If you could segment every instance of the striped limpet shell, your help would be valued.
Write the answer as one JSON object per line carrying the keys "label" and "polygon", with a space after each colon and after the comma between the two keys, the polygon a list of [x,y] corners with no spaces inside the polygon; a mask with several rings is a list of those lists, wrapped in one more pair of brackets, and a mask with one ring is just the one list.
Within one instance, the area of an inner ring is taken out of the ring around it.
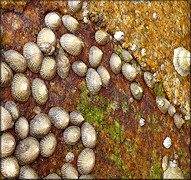
{"label": "striped limpet shell", "polygon": [[153,76],[153,74],[148,71],[144,72],[144,80],[147,86],[151,88],[154,88],[156,80]]}
{"label": "striped limpet shell", "polygon": [[40,179],[37,173],[31,166],[27,165],[20,168],[19,180],[20,179]]}
{"label": "striped limpet shell", "polygon": [[77,32],[78,32],[79,28],[79,24],[77,20],[76,19],[69,15],[65,15],[62,17],[62,21],[64,25],[67,29],[69,31],[74,34]]}
{"label": "striped limpet shell", "polygon": [[136,78],[137,73],[135,68],[131,65],[128,63],[126,63],[122,65],[122,73],[127,80],[132,81]]}
{"label": "striped limpet shell", "polygon": [[72,164],[68,163],[66,163],[62,166],[61,170],[62,178],[65,179],[78,179],[79,174],[78,176],[78,170],[77,172],[76,168],[74,168]]}
{"label": "striped limpet shell", "polygon": [[13,119],[13,121],[15,121],[19,118],[20,114],[20,112],[16,104],[17,103],[15,103],[12,101],[7,101],[5,104],[5,108],[8,110],[11,115]]}
{"label": "striped limpet shell", "polygon": [[45,25],[52,30],[58,30],[61,25],[61,19],[58,14],[54,12],[52,12],[48,13],[45,17]]}
{"label": "striped limpet shell", "polygon": [[101,65],[101,67],[100,65],[97,69],[97,73],[100,75],[102,82],[102,86],[104,87],[108,87],[110,82],[110,75],[106,68],[105,67]]}
{"label": "striped limpet shell", "polygon": [[173,117],[174,118],[174,122],[177,128],[180,129],[185,122],[183,119],[184,118],[180,118],[182,117],[178,114],[176,112]]}
{"label": "striped limpet shell", "polygon": [[128,63],[133,59],[132,55],[126,50],[122,49],[122,54],[121,52],[123,60]]}
{"label": "striped limpet shell", "polygon": [[136,100],[140,100],[142,97],[143,93],[143,89],[138,83],[134,82],[132,84],[131,82],[130,89],[130,90],[133,96]]}
{"label": "striped limpet shell", "polygon": [[84,62],[80,61],[75,61],[72,65],[72,69],[78,76],[82,77],[86,75],[87,71],[87,66]]}
{"label": "striped limpet shell", "polygon": [[172,118],[176,112],[176,109],[175,108],[171,103],[168,108],[168,113]]}
{"label": "striped limpet shell", "polygon": [[161,96],[156,96],[156,103],[160,111],[165,114],[168,110],[168,108],[170,105],[170,103],[165,97]]}
{"label": "striped limpet shell", "polygon": [[98,47],[94,46],[93,45],[90,49],[89,54],[89,62],[91,66],[96,68],[97,67],[101,64],[102,56],[103,56],[103,52]]}
{"label": "striped limpet shell", "polygon": [[84,120],[84,118],[82,114],[82,113],[77,110],[75,110],[71,112],[70,115],[70,119],[71,123],[77,126],[80,126]]}
{"label": "striped limpet shell", "polygon": [[111,56],[109,63],[110,63],[110,67],[113,72],[113,73],[118,74],[121,72],[122,66],[122,62],[120,58],[117,54],[113,53]]}
{"label": "striped limpet shell", "polygon": [[15,126],[15,132],[19,138],[19,139],[23,140],[24,139],[28,136],[29,130],[29,124],[26,118],[25,117],[21,117],[16,121]]}
{"label": "striped limpet shell", "polygon": [[98,44],[101,45],[106,45],[110,40],[110,36],[106,31],[102,30],[97,30],[99,31],[96,31],[95,35],[95,39]]}
{"label": "striped limpet shell", "polygon": [[74,13],[76,13],[80,11],[82,7],[82,1],[68,1],[68,6],[70,10]]}
{"label": "striped limpet shell", "polygon": [[93,176],[88,174],[89,175],[82,175],[78,178],[81,179],[94,179]]}
{"label": "striped limpet shell", "polygon": [[66,162],[71,163],[74,159],[74,154],[71,152],[67,153],[67,154],[65,158]]}
{"label": "striped limpet shell", "polygon": [[7,87],[11,84],[13,77],[13,73],[11,69],[5,62],[1,62],[1,87]]}
{"label": "striped limpet shell", "polygon": [[43,179],[60,179],[62,178],[55,173],[52,173],[48,175]]}
{"label": "striped limpet shell", "polygon": [[76,126],[68,126],[70,127],[66,128],[63,134],[63,138],[66,143],[66,144],[73,145],[74,145],[79,141],[80,137],[80,128]]}

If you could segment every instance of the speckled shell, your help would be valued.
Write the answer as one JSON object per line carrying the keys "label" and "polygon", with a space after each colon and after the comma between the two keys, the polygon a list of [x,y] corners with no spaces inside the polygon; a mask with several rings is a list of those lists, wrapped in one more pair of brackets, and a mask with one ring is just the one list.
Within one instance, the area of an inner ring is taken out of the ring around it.
{"label": "speckled shell", "polygon": [[6,63],[2,62],[1,63],[1,87],[6,87],[10,85],[13,78],[13,73],[11,69]]}
{"label": "speckled shell", "polygon": [[27,76],[23,74],[19,73],[18,73],[14,75],[13,80],[11,84],[11,89],[12,97],[17,101],[22,102],[26,102],[30,96],[31,95],[31,91],[30,82]]}
{"label": "speckled shell", "polygon": [[38,46],[33,42],[29,42],[25,44],[23,48],[23,55],[25,58],[27,62],[27,65],[32,72],[34,73],[38,73],[40,70],[43,58],[43,55]]}
{"label": "speckled shell", "polygon": [[156,103],[160,111],[165,114],[168,110],[169,104],[170,106],[170,103],[165,97],[161,96],[157,96],[156,99]]}
{"label": "speckled shell", "polygon": [[27,165],[25,166],[24,166],[20,168],[19,179],[40,179],[37,173],[31,166]]}
{"label": "speckled shell", "polygon": [[93,45],[90,49],[89,54],[89,61],[91,66],[96,68],[97,67],[100,65],[102,59],[103,53],[98,47],[94,46]]}
{"label": "speckled shell", "polygon": [[77,126],[80,126],[84,120],[84,118],[81,112],[80,112],[76,110],[75,110],[71,112],[70,115],[70,119],[71,123]]}
{"label": "speckled shell", "polygon": [[27,63],[25,59],[21,54],[14,50],[9,50],[4,53],[5,59],[11,68],[16,72],[25,72],[27,67]]}
{"label": "speckled shell", "polygon": [[101,88],[102,83],[100,75],[93,69],[91,68],[89,68],[86,76],[87,87],[89,90],[93,95],[98,94]]}
{"label": "speckled shell", "polygon": [[45,25],[52,30],[58,30],[61,25],[61,19],[58,14],[55,13],[55,12],[52,12],[48,13],[45,17]]}
{"label": "speckled shell", "polygon": [[50,174],[43,179],[60,179],[62,178],[55,173],[52,173]]}
{"label": "speckled shell", "polygon": [[81,179],[94,179],[92,175],[82,175],[78,178]]}
{"label": "speckled shell", "polygon": [[20,114],[20,112],[16,104],[17,103],[15,103],[12,101],[7,101],[5,104],[5,108],[8,110],[11,115],[13,119],[13,121],[15,121],[19,118]]}
{"label": "speckled shell", "polygon": [[64,79],[68,76],[70,68],[70,62],[68,58],[63,54],[58,54],[56,58],[57,72],[58,75],[63,79]]}
{"label": "speckled shell", "polygon": [[113,53],[111,56],[109,63],[110,63],[110,67],[113,72],[113,73],[118,74],[121,72],[122,66],[122,62],[120,58],[117,54]]}
{"label": "speckled shell", "polygon": [[181,117],[179,114],[175,113],[173,117],[174,118],[174,122],[177,128],[180,129],[185,122]]}
{"label": "speckled shell", "polygon": [[36,115],[33,120],[30,121],[30,135],[35,137],[37,138],[41,138],[45,136],[47,134],[48,134],[51,128],[51,122],[48,116],[49,115],[47,115],[43,113]]}
{"label": "speckled shell", "polygon": [[133,58],[131,54],[126,50],[122,49],[122,54],[121,52],[123,60],[128,63],[131,62],[131,61]]}
{"label": "speckled shell", "polygon": [[80,11],[82,7],[82,1],[68,1],[68,6],[70,10],[74,13],[76,13]]}
{"label": "speckled shell", "polygon": [[95,35],[95,39],[98,44],[101,45],[105,45],[110,41],[110,37],[108,33],[106,31],[102,30],[97,30],[99,31],[96,31]]}
{"label": "speckled shell", "polygon": [[100,75],[102,82],[102,86],[104,87],[108,87],[110,82],[110,75],[106,68],[105,67],[101,65],[101,67],[100,65],[97,69],[97,73]]}
{"label": "speckled shell", "polygon": [[133,66],[128,63],[126,63],[122,65],[122,73],[127,80],[132,81],[136,78],[136,74],[137,74],[136,70]]}
{"label": "speckled shell", "polygon": [[60,39],[60,43],[63,49],[69,53],[70,54],[74,56],[79,56],[82,50],[84,45],[82,41],[79,38],[72,34],[66,34],[62,35]]}
{"label": "speckled shell", "polygon": [[17,178],[19,174],[19,170],[20,168],[18,162],[16,158],[12,156],[5,158],[1,160],[1,172],[3,176],[10,179],[13,178]]}
{"label": "speckled shell", "polygon": [[77,161],[78,172],[81,174],[88,174],[93,170],[95,163],[95,155],[93,150],[89,148],[85,148],[79,155]]}
{"label": "speckled shell", "polygon": [[82,77],[86,75],[87,71],[87,66],[84,62],[80,61],[75,61],[72,65],[72,69],[78,76]]}
{"label": "speckled shell", "polygon": [[17,146],[15,151],[15,155],[20,165],[25,165],[30,164],[35,161],[38,157],[40,152],[40,148],[39,143],[37,139],[33,137],[27,137],[27,138],[21,141],[20,142]]}
{"label": "speckled shell", "polygon": [[135,82],[131,83],[130,88],[130,89],[133,96],[136,100],[140,100],[142,97],[143,93],[143,89],[138,83]]}
{"label": "speckled shell", "polygon": [[77,171],[76,168],[74,168],[72,164],[68,163],[66,163],[62,166],[61,170],[62,178],[65,179],[78,179],[78,175],[79,176]]}
{"label": "speckled shell", "polygon": [[40,80],[42,79],[37,78],[33,80],[32,85],[32,94],[35,100],[38,104],[43,105],[47,102],[48,98],[48,90],[44,82],[45,81]]}
{"label": "speckled shell", "polygon": [[147,86],[151,88],[154,88],[156,80],[153,76],[153,74],[147,71],[145,72],[144,73],[144,80]]}
{"label": "speckled shell", "polygon": [[171,103],[168,108],[168,113],[172,118],[173,116],[176,112],[176,109],[175,108]]}
{"label": "speckled shell", "polygon": [[12,119],[12,116],[11,115],[4,107],[0,106],[1,114],[1,127],[0,125],[1,131],[5,131],[13,127],[14,123]]}
{"label": "speckled shell", "polygon": [[46,80],[50,80],[53,79],[56,74],[56,62],[53,57],[45,57],[43,60],[42,65],[40,70],[40,74],[42,78]]}
{"label": "speckled shell", "polygon": [[16,146],[16,142],[14,137],[11,133],[7,132],[5,134],[4,132],[1,136],[0,143],[1,141],[1,155],[0,153],[1,158],[4,158],[11,155],[14,151]]}
{"label": "speckled shell", "polygon": [[54,107],[52,108],[51,108],[48,114],[52,123],[53,123],[56,128],[60,129],[64,129],[68,126],[69,122],[69,114],[66,110],[61,107]]}
{"label": "speckled shell", "polygon": [[97,137],[96,132],[93,126],[87,122],[84,122],[81,128],[81,134],[83,145],[88,148],[94,148],[96,144],[97,140]]}
{"label": "speckled shell", "polygon": [[52,133],[47,134],[42,140],[41,138],[40,145],[40,152],[43,157],[47,157],[51,156],[54,152],[56,148],[57,144],[57,141],[55,135]]}
{"label": "speckled shell", "polygon": [[63,134],[64,141],[67,143],[65,144],[74,145],[79,141],[80,137],[80,128],[76,126],[70,126],[66,128]]}
{"label": "speckled shell", "polygon": [[26,138],[28,136],[29,130],[29,124],[26,118],[25,117],[21,117],[16,121],[15,126],[15,132],[19,138],[19,139],[23,139],[22,140]]}
{"label": "speckled shell", "polygon": [[74,159],[74,154],[72,152],[68,152],[70,153],[67,153],[66,158],[65,156],[66,162],[71,163]]}
{"label": "speckled shell", "polygon": [[62,21],[64,25],[68,30],[69,31],[74,34],[79,30],[79,24],[77,20],[71,16],[69,15],[65,15],[62,17]]}

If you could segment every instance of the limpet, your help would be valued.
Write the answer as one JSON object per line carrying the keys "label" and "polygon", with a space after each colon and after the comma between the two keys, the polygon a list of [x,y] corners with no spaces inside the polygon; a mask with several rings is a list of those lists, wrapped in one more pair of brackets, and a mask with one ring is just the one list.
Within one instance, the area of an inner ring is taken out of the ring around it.
{"label": "limpet", "polygon": [[113,53],[111,56],[109,63],[110,63],[110,67],[113,72],[113,73],[118,74],[121,72],[122,66],[122,62],[120,58],[117,54]]}
{"label": "limpet", "polygon": [[19,180],[20,179],[40,179],[37,173],[31,166],[27,165],[20,168]]}
{"label": "limpet", "polygon": [[99,31],[96,31],[95,35],[95,39],[98,44],[101,45],[105,45],[110,41],[110,37],[108,33],[106,31],[102,30],[97,30]]}
{"label": "limpet", "polygon": [[70,10],[74,13],[76,13],[80,11],[82,7],[82,1],[68,1],[68,6]]}
{"label": "limpet", "polygon": [[123,60],[128,63],[131,62],[132,58],[133,59],[132,55],[127,51],[128,50],[122,49],[122,54],[121,52]]}
{"label": "limpet", "polygon": [[52,30],[57,30],[61,25],[61,19],[58,14],[54,12],[52,12],[48,13],[45,17],[45,22],[46,26]]}
{"label": "limpet", "polygon": [[168,110],[168,108],[170,105],[170,103],[165,97],[161,96],[156,96],[156,103],[160,111],[165,114]]}
{"label": "limpet", "polygon": [[71,123],[77,126],[80,126],[84,120],[84,118],[82,114],[82,113],[77,110],[75,110],[71,112],[70,115],[70,119]]}
{"label": "limpet", "polygon": [[65,179],[78,179],[78,175],[79,176],[77,171],[76,168],[74,168],[72,164],[68,163],[66,163],[62,166],[61,170],[62,178]]}
{"label": "limpet", "polygon": [[13,73],[11,69],[5,62],[1,62],[1,87],[8,87],[10,85],[13,78]]}
{"label": "limpet", "polygon": [[144,80],[147,86],[151,88],[155,88],[154,87],[156,80],[153,76],[153,74],[148,71],[147,71],[145,72],[144,73]]}
{"label": "limpet", "polygon": [[23,140],[24,139],[28,136],[29,130],[29,124],[26,118],[25,117],[21,117],[16,121],[15,126],[15,133],[18,135],[19,139]]}
{"label": "limpet", "polygon": [[100,65],[97,69],[97,73],[100,75],[102,82],[102,86],[104,87],[108,87],[110,82],[110,75],[106,68],[105,67],[101,65],[101,67]]}
{"label": "limpet", "polygon": [[181,117],[179,114],[175,113],[173,117],[174,118],[174,122],[177,128],[180,129],[185,122]]}
{"label": "limpet", "polygon": [[130,88],[130,89],[133,96],[136,100],[140,100],[142,97],[143,93],[143,89],[138,83],[135,82],[131,83]]}
{"label": "limpet", "polygon": [[88,175],[82,175],[78,178],[81,179],[94,179],[92,175],[86,174]]}
{"label": "limpet", "polygon": [[55,173],[52,173],[48,175],[43,179],[60,179],[62,178]]}
{"label": "limpet", "polygon": [[66,162],[71,163],[74,159],[74,154],[72,152],[68,152],[70,153],[67,153],[66,158],[65,156]]}
{"label": "limpet", "polygon": [[84,62],[80,61],[75,61],[72,65],[72,69],[78,76],[82,77],[86,75],[87,71],[87,66]]}
{"label": "limpet", "polygon": [[127,80],[132,81],[136,78],[136,74],[137,74],[136,70],[133,66],[128,63],[126,63],[122,65],[122,73]]}
{"label": "limpet", "polygon": [[64,25],[67,29],[69,31],[74,34],[79,30],[79,24],[77,20],[71,16],[69,15],[65,15],[62,17],[62,21]]}
{"label": "limpet", "polygon": [[172,118],[173,116],[176,112],[176,109],[175,108],[171,103],[168,108],[168,113]]}
{"label": "limpet", "polygon": [[7,101],[5,104],[5,108],[8,110],[11,115],[13,119],[13,121],[17,120],[19,118],[20,114],[20,112],[16,104],[17,103],[15,103],[12,101]]}
{"label": "limpet", "polygon": [[89,61],[91,66],[96,68],[97,67],[100,65],[102,59],[103,53],[98,47],[94,46],[93,45],[90,49],[89,54]]}

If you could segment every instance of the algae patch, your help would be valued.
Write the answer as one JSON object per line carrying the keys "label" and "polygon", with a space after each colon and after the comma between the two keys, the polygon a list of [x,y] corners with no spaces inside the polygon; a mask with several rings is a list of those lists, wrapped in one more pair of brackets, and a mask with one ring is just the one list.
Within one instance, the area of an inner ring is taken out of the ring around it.
{"label": "algae patch", "polygon": [[159,82],[161,83],[156,83],[154,89],[155,95],[158,96],[160,95],[161,96],[165,97],[166,96],[164,90],[163,86],[163,82]]}

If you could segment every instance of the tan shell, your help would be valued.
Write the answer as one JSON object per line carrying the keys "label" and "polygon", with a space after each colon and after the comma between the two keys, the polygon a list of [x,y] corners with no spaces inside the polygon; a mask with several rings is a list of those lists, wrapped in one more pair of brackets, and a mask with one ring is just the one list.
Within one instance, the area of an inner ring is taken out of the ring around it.
{"label": "tan shell", "polygon": [[110,75],[106,68],[105,67],[101,65],[101,67],[100,65],[97,69],[97,73],[100,75],[102,82],[102,86],[104,87],[108,87],[110,82]]}
{"label": "tan shell", "polygon": [[19,139],[23,139],[22,140],[26,138],[28,136],[29,130],[29,124],[26,118],[25,117],[21,117],[16,121],[15,126],[15,133],[18,135]]}
{"label": "tan shell", "polygon": [[17,178],[19,174],[19,170],[20,168],[18,162],[16,158],[12,156],[5,158],[1,160],[1,172],[3,176],[10,179],[11,178],[15,178],[15,179]]}
{"label": "tan shell", "polygon": [[160,111],[165,114],[168,110],[169,104],[170,106],[170,103],[165,97],[161,96],[157,96],[156,99],[156,103]]}
{"label": "tan shell", "polygon": [[84,120],[84,118],[81,112],[80,112],[76,110],[75,110],[71,112],[70,115],[70,119],[71,123],[77,126],[80,126]]}
{"label": "tan shell", "polygon": [[94,148],[96,144],[97,140],[97,137],[96,132],[93,126],[87,122],[84,122],[81,128],[81,132],[82,142],[85,147],[90,148]]}
{"label": "tan shell", "polygon": [[13,73],[11,69],[6,63],[2,62],[1,63],[1,87],[6,87],[10,85],[13,78]]}
{"label": "tan shell", "polygon": [[48,116],[49,115],[47,115],[43,113],[36,115],[30,122],[30,132],[31,136],[33,136],[37,138],[41,138],[45,136],[47,134],[48,134],[51,128],[51,122]]}
{"label": "tan shell", "polygon": [[169,163],[169,160],[167,155],[165,155],[162,160],[162,167],[163,171],[166,171],[168,167]]}
{"label": "tan shell", "polygon": [[43,55],[38,46],[33,42],[29,42],[25,44],[23,48],[23,55],[25,58],[27,62],[27,65],[32,72],[34,73],[38,73],[40,70],[43,58]]}
{"label": "tan shell", "polygon": [[7,132],[5,134],[4,132],[1,136],[1,142],[0,140],[1,144],[1,158],[4,158],[11,155],[14,151],[16,146],[16,142],[14,137],[11,133]]}
{"label": "tan shell", "polygon": [[127,80],[132,81],[136,78],[136,74],[137,74],[136,70],[133,66],[128,63],[126,63],[122,65],[122,73]]}
{"label": "tan shell", "polygon": [[103,56],[103,52],[98,47],[94,46],[93,45],[90,49],[89,54],[89,61],[91,66],[96,68],[97,67],[101,64],[102,56]]}
{"label": "tan shell", "polygon": [[57,72],[58,75],[63,79],[64,79],[68,76],[70,68],[70,62],[68,58],[63,54],[58,54],[56,58]]}
{"label": "tan shell", "polygon": [[87,87],[89,90],[93,95],[98,94],[101,88],[102,83],[100,75],[93,69],[91,68],[89,68],[86,76]]}
{"label": "tan shell", "polygon": [[27,63],[25,59],[21,54],[14,50],[9,50],[5,52],[4,53],[5,59],[11,68],[16,72],[25,72],[27,67]]}
{"label": "tan shell", "polygon": [[61,19],[58,14],[54,12],[52,12],[48,13],[45,17],[45,25],[52,30],[58,30],[61,25]]}
{"label": "tan shell", "polygon": [[65,179],[78,179],[78,175],[79,176],[77,171],[76,168],[74,168],[72,164],[68,163],[66,163],[62,166],[61,170],[62,178]]}
{"label": "tan shell", "polygon": [[37,173],[31,166],[27,165],[20,168],[19,180],[20,179],[40,179]]}
{"label": "tan shell", "polygon": [[40,148],[39,143],[37,139],[33,137],[27,137],[27,138],[21,141],[20,142],[17,146],[15,151],[15,155],[20,165],[25,165],[30,164],[35,161],[38,157],[40,152]]}
{"label": "tan shell", "polygon": [[67,29],[69,31],[74,34],[79,30],[79,24],[77,20],[71,16],[69,15],[65,15],[62,17],[62,21],[64,25]]}
{"label": "tan shell", "polygon": [[38,45],[41,51],[46,55],[52,55],[55,50],[55,46],[54,48],[49,42],[41,42],[43,43],[39,43]]}
{"label": "tan shell", "polygon": [[71,163],[74,159],[74,154],[72,152],[68,152],[70,153],[67,153],[66,158],[65,156],[66,162]]}
{"label": "tan shell", "polygon": [[43,179],[60,179],[62,178],[55,173],[52,173],[50,174]]}
{"label": "tan shell", "polygon": [[93,170],[95,163],[95,155],[93,150],[89,148],[85,148],[79,155],[77,161],[78,172],[81,174],[88,174]]}
{"label": "tan shell", "polygon": [[44,82],[45,81],[40,80],[42,79],[37,78],[33,80],[32,85],[32,94],[35,100],[38,104],[43,105],[47,102],[48,98],[48,90]]}
{"label": "tan shell", "polygon": [[43,79],[48,80],[49,80],[53,79],[56,74],[56,62],[53,57],[45,57],[43,60],[42,65],[40,71],[40,75],[41,75]]}
{"label": "tan shell", "polygon": [[96,31],[95,35],[95,39],[98,44],[101,45],[105,45],[110,41],[110,37],[108,33],[106,31],[102,30],[97,30],[99,31]]}
{"label": "tan shell", "polygon": [[43,157],[47,157],[51,156],[54,152],[56,148],[57,144],[57,141],[55,135],[52,133],[47,134],[42,140],[41,138],[40,145],[40,152]]}
{"label": "tan shell", "polygon": [[72,65],[72,69],[78,76],[82,77],[86,75],[87,71],[87,66],[84,62],[80,61],[75,61]]}
{"label": "tan shell", "polygon": [[142,97],[143,93],[143,89],[138,83],[135,82],[131,83],[130,88],[130,89],[133,96],[136,100],[140,100]]}
{"label": "tan shell", "polygon": [[19,73],[18,73],[14,75],[13,80],[11,84],[11,89],[12,97],[17,101],[22,102],[26,102],[29,98],[31,94],[31,91],[30,82],[27,76],[23,74]]}
{"label": "tan shell", "polygon": [[172,118],[176,112],[176,109],[175,108],[171,103],[168,108],[168,113]]}
{"label": "tan shell", "polygon": [[153,76],[153,74],[147,71],[145,72],[144,73],[144,80],[147,86],[151,88],[154,88],[156,80]]}
{"label": "tan shell", "polygon": [[65,144],[74,145],[79,141],[80,137],[80,128],[76,126],[70,126],[66,128],[63,134],[64,141],[67,143]]}
{"label": "tan shell", "polygon": [[81,179],[94,179],[93,176],[88,174],[89,175],[82,175],[78,178]]}
{"label": "tan shell", "polygon": [[70,10],[74,13],[76,13],[80,11],[82,7],[82,1],[68,1],[68,6]]}
{"label": "tan shell", "polygon": [[113,53],[111,56],[110,61],[109,60],[111,70],[116,74],[119,74],[121,72],[122,66],[122,62],[120,58],[117,54]]}
{"label": "tan shell", "polygon": [[64,129],[68,126],[69,122],[69,114],[66,110],[61,107],[54,107],[52,108],[51,108],[48,114],[52,123],[53,123],[56,128],[60,129]]}
{"label": "tan shell", "polygon": [[13,121],[17,120],[19,118],[20,114],[20,112],[16,104],[17,103],[15,103],[12,101],[7,101],[5,104],[5,108],[8,110],[11,115],[13,119]]}
{"label": "tan shell", "polygon": [[131,61],[133,58],[131,54],[126,50],[122,49],[122,54],[121,52],[123,60],[128,63],[131,62]]}
{"label": "tan shell", "polygon": [[173,117],[174,118],[174,122],[177,128],[180,129],[185,122],[181,117],[179,114],[175,113]]}

